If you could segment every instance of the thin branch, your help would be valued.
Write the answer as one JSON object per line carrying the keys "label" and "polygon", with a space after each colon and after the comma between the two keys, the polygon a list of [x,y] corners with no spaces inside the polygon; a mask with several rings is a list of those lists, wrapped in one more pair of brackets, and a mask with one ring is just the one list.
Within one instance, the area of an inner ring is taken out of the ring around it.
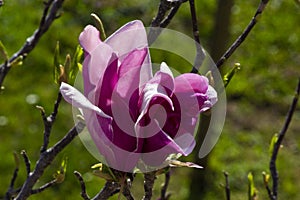
{"label": "thin branch", "polygon": [[165,182],[163,186],[162,185],[161,194],[160,200],[168,200],[171,195],[169,194],[167,194],[167,190],[169,183],[171,175],[170,170],[168,170],[165,174]]}
{"label": "thin branch", "polygon": [[127,179],[126,181],[125,179],[123,189],[122,188],[122,193],[127,200],[134,200],[134,199],[130,190],[130,186]]}
{"label": "thin branch", "polygon": [[226,200],[230,200],[230,191],[229,178],[228,180],[229,175],[228,172],[223,172],[223,173],[225,177],[225,188]]}
{"label": "thin branch", "polygon": [[18,175],[19,167],[19,160],[18,156],[16,152],[14,152],[14,157],[16,165],[13,175],[11,179],[11,181],[8,189],[5,195],[5,199],[4,197],[5,200],[7,199],[7,200],[11,199],[11,198],[13,194],[14,186],[16,179]]}
{"label": "thin branch", "polygon": [[221,58],[217,61],[216,65],[219,69],[224,63],[235,51],[244,41],[253,28],[256,24],[258,20],[258,18],[263,12],[265,8],[269,1],[270,0],[261,0],[259,5],[253,17],[248,25],[244,30],[243,32],[235,41],[229,48]]}
{"label": "thin branch", "polygon": [[51,187],[57,183],[57,180],[55,179],[51,181],[36,189],[33,189],[31,192],[31,194],[37,194],[42,192],[46,189]]}
{"label": "thin branch", "polygon": [[154,28],[150,28],[148,35],[148,42],[150,46],[157,38],[160,34],[162,30],[158,28],[163,28],[167,27],[177,12],[182,3],[186,2],[188,0],[161,0],[159,6],[158,11],[156,16],[152,21],[150,26]]}
{"label": "thin branch", "polygon": [[268,184],[268,180],[267,175],[265,172],[262,173],[263,177],[263,181],[269,197],[270,199],[274,199],[273,198],[272,192]]}
{"label": "thin branch", "polygon": [[29,159],[25,150],[23,150],[22,149],[21,154],[23,157],[25,163],[27,175],[27,178],[30,174],[31,170],[31,164]]}
{"label": "thin branch", "polygon": [[152,193],[154,184],[156,177],[156,171],[152,172],[146,173],[144,175],[144,188],[145,194],[143,198],[143,200],[151,200],[152,196]]}
{"label": "thin branch", "polygon": [[198,26],[198,23],[196,13],[195,4],[194,0],[189,0],[190,9],[192,22],[193,31],[194,41],[195,39],[196,53],[196,58],[195,58],[193,67],[191,72],[196,73],[198,73],[198,69],[202,64],[203,59],[205,56],[205,55],[202,49],[200,41]]}
{"label": "thin branch", "polygon": [[90,198],[87,193],[86,191],[86,187],[83,179],[81,175],[78,171],[74,171],[75,176],[76,176],[80,183],[81,189],[81,197],[85,200],[90,200]]}
{"label": "thin branch", "polygon": [[54,124],[58,111],[59,105],[62,99],[62,96],[60,92],[59,91],[57,98],[56,102],[55,102],[52,114],[48,117],[46,117],[44,109],[42,107],[38,107],[41,111],[42,119],[43,117],[44,129],[44,142],[41,148],[41,153],[43,153],[48,148],[49,140],[53,124]]}
{"label": "thin branch", "polygon": [[294,113],[296,109],[299,96],[300,92],[300,79],[299,77],[298,84],[296,90],[296,92],[291,105],[287,114],[286,119],[284,125],[279,134],[276,142],[273,149],[271,159],[269,165],[270,170],[273,184],[272,187],[272,200],[276,200],[277,199],[278,191],[278,177],[279,179],[278,172],[276,166],[276,161],[280,146],[288,129],[290,123],[292,119]]}
{"label": "thin branch", "polygon": [[44,11],[40,23],[39,27],[36,29],[32,36],[28,37],[23,45],[20,50],[13,55],[8,61],[1,65],[0,66],[0,87],[1,87],[6,76],[11,68],[11,64],[19,58],[21,57],[25,58],[35,47],[38,43],[40,39],[47,31],[51,25],[54,20],[58,18],[58,12],[60,8],[61,8],[64,1],[65,0],[49,0],[45,5]]}
{"label": "thin branch", "polygon": [[107,199],[117,193],[120,192],[120,184],[115,182],[107,181],[104,186],[101,190],[92,200],[102,200]]}
{"label": "thin branch", "polygon": [[44,171],[51,163],[57,155],[59,153],[69,144],[70,144],[77,135],[82,131],[85,126],[86,125],[82,122],[78,122],[61,140],[52,147],[46,151],[42,153],[41,154],[39,159],[37,162],[33,172],[32,172],[23,185],[21,190],[17,197],[16,196],[15,200],[22,200],[28,198],[31,194],[32,189],[35,184],[42,175]]}

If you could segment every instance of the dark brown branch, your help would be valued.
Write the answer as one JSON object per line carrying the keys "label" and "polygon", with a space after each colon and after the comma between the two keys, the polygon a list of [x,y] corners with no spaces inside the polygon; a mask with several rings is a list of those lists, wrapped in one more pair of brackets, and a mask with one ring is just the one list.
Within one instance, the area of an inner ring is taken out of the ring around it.
{"label": "dark brown branch", "polygon": [[125,179],[123,189],[122,188],[122,193],[127,200],[134,200],[134,199],[130,190],[130,186],[127,179],[126,181]]}
{"label": "dark brown branch", "polygon": [[2,86],[3,82],[11,67],[11,64],[15,61],[21,56],[24,58],[33,50],[38,43],[40,39],[49,28],[54,20],[57,19],[59,10],[62,6],[64,0],[49,0],[45,5],[44,11],[38,29],[36,29],[32,36],[28,37],[26,41],[19,51],[14,54],[9,60],[0,66],[0,87]]}
{"label": "dark brown branch", "polygon": [[79,181],[81,188],[81,197],[85,200],[90,200],[90,198],[87,193],[86,191],[86,187],[83,179],[81,175],[78,171],[74,171],[75,176],[76,176]]}
{"label": "dark brown branch", "polygon": [[253,28],[256,24],[258,20],[258,17],[261,15],[269,1],[270,0],[261,0],[261,1],[253,17],[248,25],[244,30],[242,34],[238,37],[221,58],[217,61],[216,65],[219,69],[224,63],[235,51],[244,41]]}
{"label": "dark brown branch", "polygon": [[22,149],[21,154],[23,157],[25,164],[26,168],[27,176],[28,177],[31,171],[31,164],[29,159],[25,150],[23,150]]}
{"label": "dark brown branch", "polygon": [[229,178],[228,180],[229,175],[228,172],[225,172],[223,173],[225,177],[225,188],[226,200],[230,200],[230,191]]}
{"label": "dark brown branch", "polygon": [[165,174],[165,182],[163,186],[162,185],[161,194],[160,200],[168,200],[171,195],[169,194],[167,194],[167,190],[169,183],[171,175],[170,170],[168,170]]}
{"label": "dark brown branch", "polygon": [[38,160],[33,172],[32,172],[23,185],[21,190],[17,197],[16,196],[15,200],[22,200],[28,198],[31,194],[32,189],[35,184],[37,181],[42,175],[44,171],[51,163],[57,155],[59,153],[69,144],[70,144],[77,135],[82,131],[85,126],[83,122],[78,122],[61,140],[52,147],[46,151],[42,153],[41,154],[39,160]]}
{"label": "dark brown branch", "polygon": [[10,200],[13,194],[14,189],[14,185],[17,177],[18,176],[19,166],[19,160],[18,156],[16,152],[14,152],[14,156],[16,164],[16,166],[12,177],[11,180],[9,187],[5,195],[4,199],[6,200]]}
{"label": "dark brown branch", "polygon": [[107,181],[104,186],[101,190],[92,200],[100,200],[107,199],[117,193],[120,192],[120,185],[119,183]]}
{"label": "dark brown branch", "polygon": [[263,181],[269,197],[271,200],[273,197],[272,192],[268,184],[268,180],[267,175],[265,172],[262,173],[263,177]]}
{"label": "dark brown branch", "polygon": [[55,179],[51,181],[36,189],[33,189],[31,192],[31,194],[37,194],[42,192],[46,189],[51,187],[57,183],[57,180]]}
{"label": "dark brown branch", "polygon": [[152,193],[154,184],[156,177],[156,173],[155,171],[153,172],[149,172],[144,174],[144,188],[145,194],[143,198],[143,200],[151,200],[152,196]]}
{"label": "dark brown branch", "polygon": [[276,166],[276,161],[279,149],[286,133],[288,129],[290,123],[292,119],[294,113],[296,109],[299,96],[300,92],[300,79],[299,77],[298,84],[296,90],[296,92],[291,105],[287,114],[286,119],[284,125],[279,134],[276,142],[274,145],[271,158],[269,165],[270,170],[273,184],[272,187],[272,200],[276,200],[278,195],[278,177],[279,179],[278,172]]}
{"label": "dark brown branch", "polygon": [[193,31],[194,41],[195,39],[196,53],[196,58],[195,58],[193,67],[191,72],[194,73],[198,73],[198,69],[202,64],[203,58],[204,60],[205,55],[203,51],[201,46],[199,34],[197,17],[196,13],[195,4],[194,0],[189,0],[190,9],[192,22]]}
{"label": "dark brown branch", "polygon": [[148,37],[148,42],[150,46],[155,40],[156,40],[160,33],[161,33],[162,29],[157,29],[159,28],[163,28],[167,27],[177,12],[182,3],[186,2],[188,0],[172,0],[174,1],[166,0],[161,0],[159,6],[157,14],[155,18],[153,19],[151,23],[151,27],[155,27],[149,30]]}
{"label": "dark brown branch", "polygon": [[39,107],[41,111],[42,116],[44,125],[44,142],[41,148],[41,153],[43,153],[48,148],[49,140],[53,124],[54,124],[58,111],[59,105],[62,99],[62,96],[60,92],[59,91],[57,98],[56,102],[55,102],[52,114],[50,116],[46,117],[44,110],[40,107]]}

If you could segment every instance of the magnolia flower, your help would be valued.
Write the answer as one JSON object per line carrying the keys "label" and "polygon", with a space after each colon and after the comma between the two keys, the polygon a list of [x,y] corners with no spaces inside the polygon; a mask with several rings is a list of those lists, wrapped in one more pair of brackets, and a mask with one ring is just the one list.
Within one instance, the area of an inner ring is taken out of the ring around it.
{"label": "magnolia flower", "polygon": [[160,166],[170,154],[178,154],[187,155],[191,153],[195,145],[193,134],[199,113],[210,109],[217,100],[216,91],[210,86],[206,77],[197,74],[187,73],[174,78],[172,73],[166,63],[162,63],[158,72],[153,76],[145,28],[141,21],[132,21],[122,27],[104,41],[100,41],[100,33],[95,27],[88,25],[80,35],[79,40],[85,54],[82,72],[84,83],[84,94],[66,83],[61,84],[60,90],[65,100],[81,110],[85,119],[88,130],[101,155],[103,155],[108,165],[121,171],[132,171],[134,167],[142,163],[147,166]]}

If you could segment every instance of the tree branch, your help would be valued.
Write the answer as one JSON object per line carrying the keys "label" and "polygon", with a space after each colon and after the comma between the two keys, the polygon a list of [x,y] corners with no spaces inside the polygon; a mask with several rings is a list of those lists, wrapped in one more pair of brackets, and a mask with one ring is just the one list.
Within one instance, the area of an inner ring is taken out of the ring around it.
{"label": "tree branch", "polygon": [[205,56],[204,52],[203,51],[201,46],[199,34],[197,17],[196,12],[194,0],[189,0],[189,1],[191,16],[192,23],[193,33],[196,49],[196,58],[195,58],[193,67],[191,72],[194,73],[198,73],[198,66],[199,68],[202,64],[203,59]]}
{"label": "tree branch", "polygon": [[223,173],[225,177],[225,188],[226,200],[230,200],[230,187],[228,178],[229,176],[228,172],[225,172]]}
{"label": "tree branch", "polygon": [[64,1],[65,0],[48,0],[45,4],[43,15],[40,22],[38,29],[36,29],[32,36],[28,37],[25,42],[21,49],[17,52],[6,62],[0,66],[0,87],[1,87],[6,76],[11,68],[11,64],[15,62],[21,56],[24,58],[33,50],[39,41],[40,39],[49,28],[54,20],[58,18],[58,12],[60,8],[61,8]]}
{"label": "tree branch", "polygon": [[27,175],[27,178],[30,174],[31,170],[31,166],[30,161],[25,150],[23,150],[22,149],[21,154],[23,157],[25,163]]}
{"label": "tree branch", "polygon": [[145,194],[143,198],[143,200],[151,200],[152,196],[152,193],[154,184],[156,177],[156,171],[152,172],[146,173],[144,175],[144,188]]}
{"label": "tree branch", "polygon": [[82,131],[85,126],[86,125],[82,122],[78,122],[61,140],[52,147],[46,151],[40,154],[40,156],[39,160],[38,160],[34,170],[29,176],[23,185],[20,192],[16,198],[14,199],[17,200],[22,200],[28,198],[31,194],[32,189],[35,184],[37,181],[42,175],[44,171],[51,163],[57,155],[59,153]]}
{"label": "tree branch", "polygon": [[165,174],[165,182],[163,186],[162,185],[161,194],[160,200],[168,200],[171,195],[169,194],[167,194],[167,190],[169,183],[171,175],[170,170],[170,168]]}
{"label": "tree branch", "polygon": [[258,18],[263,12],[265,8],[269,1],[270,0],[261,0],[259,5],[253,17],[248,25],[244,30],[242,34],[238,37],[221,58],[217,61],[216,65],[219,69],[224,63],[235,51],[244,41],[253,28],[256,24],[258,20]]}
{"label": "tree branch", "polygon": [[5,200],[10,200],[12,196],[14,188],[14,186],[16,179],[18,175],[19,167],[19,160],[18,156],[16,152],[14,152],[14,155],[16,166],[12,177],[11,180],[9,187],[5,195],[5,199],[4,197]]}
{"label": "tree branch", "polygon": [[148,35],[148,40],[149,46],[155,41],[160,34],[162,30],[157,28],[163,28],[167,27],[177,12],[182,3],[186,2],[188,0],[161,0],[159,6],[158,11],[156,16],[152,21],[150,26],[154,28],[150,28]]}
{"label": "tree branch", "polygon": [[92,200],[100,200],[107,199],[117,193],[120,192],[120,184],[115,182],[107,181],[104,186],[101,190]]}
{"label": "tree branch", "polygon": [[290,123],[292,119],[294,113],[296,109],[300,92],[300,79],[299,77],[298,84],[296,90],[296,92],[291,105],[287,114],[286,119],[284,125],[279,134],[276,142],[274,145],[271,158],[269,165],[270,170],[272,179],[273,180],[272,191],[272,200],[276,200],[278,195],[278,177],[279,179],[278,172],[276,166],[276,161],[279,149],[286,133],[288,129]]}
{"label": "tree branch", "polygon": [[83,179],[81,175],[78,171],[74,171],[75,176],[76,176],[80,183],[81,189],[81,197],[85,200],[90,200],[90,198],[86,192],[86,187]]}

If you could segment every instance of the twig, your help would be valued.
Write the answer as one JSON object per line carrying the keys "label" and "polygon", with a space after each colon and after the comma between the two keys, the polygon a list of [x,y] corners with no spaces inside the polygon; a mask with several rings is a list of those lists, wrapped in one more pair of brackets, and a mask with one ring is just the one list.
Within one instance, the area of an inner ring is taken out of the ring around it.
{"label": "twig", "polygon": [[235,51],[244,41],[253,28],[256,24],[258,20],[258,17],[261,15],[269,1],[270,0],[261,0],[259,5],[254,15],[247,27],[245,28],[243,32],[235,41],[217,62],[216,65],[219,69],[224,63]]}
{"label": "twig", "polygon": [[25,150],[23,150],[22,149],[21,154],[23,157],[25,164],[26,168],[27,176],[28,177],[31,171],[31,166],[30,161]]}
{"label": "twig", "polygon": [[272,187],[272,200],[276,200],[277,199],[278,189],[278,172],[276,166],[276,161],[279,149],[286,133],[288,129],[290,123],[292,119],[292,117],[296,109],[299,96],[300,92],[300,79],[299,77],[298,84],[296,90],[296,92],[291,105],[287,114],[286,119],[284,125],[279,134],[276,142],[273,149],[271,159],[269,165],[270,170],[273,184]]}
{"label": "twig", "polygon": [[74,171],[75,176],[76,176],[80,183],[81,189],[81,197],[85,200],[90,200],[90,198],[87,193],[86,191],[86,187],[83,179],[81,175],[78,171]]}
{"label": "twig", "polygon": [[195,58],[193,67],[191,72],[196,73],[198,73],[198,67],[200,67],[202,63],[203,59],[205,56],[205,55],[202,49],[200,41],[198,26],[198,23],[196,13],[195,5],[194,0],[189,0],[190,9],[192,22],[193,31],[194,41],[195,39],[196,53],[196,58]]}
{"label": "twig", "polygon": [[268,184],[268,180],[267,175],[265,172],[262,173],[263,177],[263,181],[269,197],[271,200],[273,197],[272,192]]}
{"label": "twig", "polygon": [[31,192],[31,194],[37,194],[42,192],[46,189],[49,188],[57,183],[57,180],[55,179],[51,181],[36,189],[33,189]]}
{"label": "twig", "polygon": [[160,200],[168,200],[171,195],[169,194],[165,194],[167,193],[167,189],[169,184],[170,178],[171,177],[170,170],[168,170],[165,174],[165,182],[161,190],[161,195]]}
{"label": "twig", "polygon": [[128,183],[128,180],[126,180],[125,179],[123,188],[122,193],[127,200],[134,200],[134,199],[130,190],[130,187]]}
{"label": "twig", "polygon": [[21,49],[16,52],[8,61],[1,65],[0,66],[0,87],[1,87],[6,76],[11,68],[11,64],[21,56],[24,58],[33,50],[39,41],[40,39],[49,28],[54,20],[58,18],[58,12],[60,8],[61,8],[64,1],[65,0],[49,0],[45,5],[44,11],[39,26],[35,31],[32,36],[28,37],[25,42]]}
{"label": "twig", "polygon": [[58,111],[59,105],[62,99],[62,96],[60,92],[59,91],[57,98],[56,102],[55,102],[52,114],[50,116],[46,117],[44,109],[42,107],[38,107],[41,111],[42,119],[43,117],[44,129],[44,142],[41,148],[41,153],[43,153],[48,148],[50,133],[51,135],[51,130],[56,118]]}
{"label": "twig", "polygon": [[225,177],[225,188],[226,200],[230,200],[230,187],[228,178],[229,176],[228,172],[223,172],[223,173]]}
{"label": "twig", "polygon": [[151,200],[152,196],[152,194],[155,178],[156,180],[156,171],[152,172],[149,172],[144,174],[144,188],[145,194],[143,198],[143,200]]}
{"label": "twig", "polygon": [[101,190],[92,200],[103,200],[107,199],[117,193],[120,192],[120,184],[115,182],[107,181],[104,186]]}
{"label": "twig", "polygon": [[13,193],[13,190],[16,179],[18,175],[19,167],[19,160],[18,156],[16,152],[14,152],[14,157],[16,164],[16,166],[12,177],[11,180],[9,187],[5,195],[5,199],[9,200],[9,198],[10,200]]}
{"label": "twig", "polygon": [[159,28],[164,28],[168,26],[168,25],[171,21],[177,12],[182,3],[186,2],[188,0],[171,0],[173,1],[167,0],[161,0],[159,6],[158,11],[156,16],[152,21],[150,26],[154,28],[150,28],[148,35],[148,42],[150,46],[157,38],[161,32],[163,30]]}
{"label": "twig", "polygon": [[76,136],[82,131],[85,126],[86,125],[82,122],[78,122],[61,140],[52,147],[46,151],[42,153],[41,154],[39,160],[38,160],[33,172],[31,173],[23,185],[20,192],[16,198],[14,199],[17,200],[22,200],[28,198],[30,195],[33,187],[37,181],[42,175],[44,171],[51,163],[57,155],[59,153],[70,143],[71,143]]}

